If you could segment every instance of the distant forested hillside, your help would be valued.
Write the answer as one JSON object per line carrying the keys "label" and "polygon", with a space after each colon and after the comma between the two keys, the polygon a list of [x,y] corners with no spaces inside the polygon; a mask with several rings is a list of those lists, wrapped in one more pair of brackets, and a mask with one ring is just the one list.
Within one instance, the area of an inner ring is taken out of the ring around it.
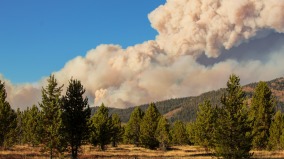
{"label": "distant forested hillside", "polygon": [[[172,99],[167,100],[163,101],[155,102],[156,105],[161,114],[162,114],[172,122],[179,120],[186,122],[195,120],[198,107],[198,104],[202,102],[206,99],[210,100],[213,106],[214,105],[220,106],[220,99],[225,90],[226,89],[222,88],[221,89],[208,92],[202,94],[198,96],[189,97]],[[277,103],[276,109],[279,110],[284,111],[284,78],[282,77],[266,82],[272,91],[276,99]],[[131,113],[135,107],[125,109],[109,108],[110,115],[116,113],[120,116],[122,122],[126,123],[129,119]],[[246,92],[248,104],[252,96],[257,83],[252,83],[247,85],[243,86],[243,90]],[[149,104],[145,104],[138,107],[140,107],[144,112],[146,110]],[[98,107],[92,107],[92,115],[96,111]]]}

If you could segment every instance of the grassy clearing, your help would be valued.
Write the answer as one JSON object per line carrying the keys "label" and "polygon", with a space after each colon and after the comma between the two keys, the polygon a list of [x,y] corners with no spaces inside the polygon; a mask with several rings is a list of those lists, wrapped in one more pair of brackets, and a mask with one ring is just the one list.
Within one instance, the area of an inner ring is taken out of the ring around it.
{"label": "grassy clearing", "polygon": [[[196,146],[173,146],[170,151],[150,150],[139,147],[135,147],[132,145],[121,145],[115,148],[108,147],[107,151],[101,151],[94,147],[90,146],[83,146],[81,152],[80,159],[148,159],[152,158],[157,159],[164,159],[168,158],[177,159],[191,158],[200,159],[208,159],[212,157],[210,152],[206,152],[203,148]],[[42,149],[39,147],[19,146],[15,146],[10,150],[0,150],[0,159],[49,159],[48,154],[45,154],[40,151]],[[284,158],[284,151],[254,151],[254,158]],[[65,158],[70,158],[67,153]]]}

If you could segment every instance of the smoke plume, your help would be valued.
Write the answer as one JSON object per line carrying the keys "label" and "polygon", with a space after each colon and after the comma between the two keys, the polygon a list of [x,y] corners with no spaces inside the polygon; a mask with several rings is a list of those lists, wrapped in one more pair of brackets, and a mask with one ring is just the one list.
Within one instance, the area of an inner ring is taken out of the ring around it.
{"label": "smoke plume", "polygon": [[[240,76],[243,84],[255,81],[272,79],[283,75],[284,43],[284,4],[284,0],[177,0],[168,0],[165,4],[160,6],[148,15],[152,27],[158,31],[157,39],[123,49],[118,45],[101,45],[89,51],[84,58],[80,56],[68,62],[61,70],[54,72],[60,83],[68,84],[68,80],[72,77],[80,80],[86,89],[91,104],[98,105],[104,102],[107,106],[123,108],[165,99],[195,95],[224,86],[230,74],[234,73]],[[8,82],[9,99],[16,107],[27,106],[23,103],[28,103],[39,100],[41,84],[37,86],[28,84],[19,86],[14,86]],[[274,39],[274,43],[269,39]]]}

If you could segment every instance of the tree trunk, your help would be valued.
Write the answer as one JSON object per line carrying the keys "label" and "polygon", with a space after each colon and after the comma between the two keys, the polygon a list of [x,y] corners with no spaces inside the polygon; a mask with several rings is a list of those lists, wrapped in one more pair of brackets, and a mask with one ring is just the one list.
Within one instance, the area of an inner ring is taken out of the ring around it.
{"label": "tree trunk", "polygon": [[50,152],[50,159],[54,158],[53,157],[53,149],[51,145]]}
{"label": "tree trunk", "polygon": [[71,150],[72,152],[72,159],[77,159],[77,153],[78,155],[77,150],[77,148],[72,146]]}
{"label": "tree trunk", "polygon": [[105,145],[103,144],[100,145],[102,151],[105,151]]}
{"label": "tree trunk", "polygon": [[115,141],[112,142],[112,147],[116,147],[117,146]]}

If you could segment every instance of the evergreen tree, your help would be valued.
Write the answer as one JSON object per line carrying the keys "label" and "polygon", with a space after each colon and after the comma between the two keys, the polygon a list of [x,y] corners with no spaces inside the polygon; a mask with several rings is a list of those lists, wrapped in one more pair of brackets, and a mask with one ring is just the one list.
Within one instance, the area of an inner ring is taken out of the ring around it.
{"label": "evergreen tree", "polygon": [[105,107],[103,103],[99,108],[97,112],[95,113],[91,119],[91,125],[90,127],[91,131],[90,136],[90,140],[91,144],[95,146],[98,145],[100,146],[100,149],[104,151],[106,149],[105,146],[111,142],[112,132],[112,119],[113,118],[109,117],[109,112],[108,108]]}
{"label": "evergreen tree", "polygon": [[166,118],[162,116],[159,121],[158,124],[156,131],[156,135],[155,133],[156,138],[159,142],[160,148],[163,150],[167,150],[169,146],[171,140],[169,130],[169,124]]}
{"label": "evergreen tree", "polygon": [[144,115],[144,112],[138,107],[136,107],[133,111],[130,116],[130,118],[125,128],[125,138],[126,142],[131,144],[135,144],[135,146],[139,146],[140,142],[139,140],[140,136],[140,126],[142,119]]}
{"label": "evergreen tree", "polygon": [[227,87],[226,92],[221,98],[221,103],[223,104],[222,108],[218,109],[218,115],[216,127],[216,131],[214,131],[215,141],[215,151],[217,155],[226,158],[230,159],[245,158],[250,158],[251,154],[249,152],[251,149],[251,140],[252,140],[250,132],[251,132],[250,125],[247,118],[248,114],[247,106],[244,103],[245,94],[242,90],[240,83],[240,79],[235,75],[231,75],[227,83]]}
{"label": "evergreen tree", "polygon": [[281,142],[280,138],[282,134],[283,134],[282,129],[284,129],[284,117],[283,115],[279,110],[275,115],[271,124],[269,131],[270,137],[269,135],[268,148],[270,150],[279,150],[284,148],[284,147],[281,146]]}
{"label": "evergreen tree", "polygon": [[252,100],[251,107],[250,116],[252,119],[252,129],[253,139],[252,144],[254,148],[259,149],[263,149],[267,148],[268,141],[269,137],[269,130],[271,123],[272,118],[275,114],[275,102],[273,96],[272,98],[272,93],[265,82],[259,82],[257,86],[254,94]]}
{"label": "evergreen tree", "polygon": [[80,81],[71,79],[69,82],[69,85],[67,89],[66,94],[62,99],[62,113],[63,131],[65,135],[65,138],[67,142],[71,149],[72,158],[76,159],[78,156],[78,149],[82,146],[83,142],[87,140],[89,136],[88,132],[88,123],[90,116],[91,111],[90,110],[88,103],[88,98],[83,96],[85,92],[85,90],[82,85]]}
{"label": "evergreen tree", "polygon": [[55,150],[59,153],[61,153],[65,150],[66,146],[64,142],[64,137],[62,132],[61,131],[63,125],[62,124],[61,114],[62,114],[60,107],[61,103],[61,94],[63,85],[59,87],[57,81],[54,76],[55,75],[51,75],[47,80],[48,84],[47,84],[46,88],[42,88],[42,101],[40,104],[40,106],[42,110],[42,121],[44,126],[42,138],[43,139],[43,143],[45,147],[49,149],[50,153],[50,158],[52,159],[54,150]]}
{"label": "evergreen tree", "polygon": [[16,144],[21,145],[23,142],[23,126],[24,126],[22,121],[23,119],[23,112],[18,108],[16,112],[17,117],[17,121],[16,134]]}
{"label": "evergreen tree", "polygon": [[145,147],[151,149],[153,149],[159,146],[159,142],[158,141],[155,137],[155,132],[157,128],[158,122],[161,115],[157,109],[155,105],[156,104],[151,103],[147,109],[145,114],[142,120],[140,127],[141,134],[140,137],[141,144]]}
{"label": "evergreen tree", "polygon": [[[284,148],[284,128],[282,128],[280,139],[279,143],[280,141],[280,147],[282,151]],[[283,127],[283,124],[282,125]]]}
{"label": "evergreen tree", "polygon": [[11,108],[10,104],[6,101],[7,95],[4,82],[0,81],[0,147],[2,147],[5,149],[6,149],[12,146],[15,142],[16,136],[15,137],[16,132],[15,132],[17,125],[17,115],[15,111]]}
{"label": "evergreen tree", "polygon": [[197,113],[197,116],[195,124],[194,139],[194,143],[198,145],[202,146],[206,148],[212,148],[214,145],[213,136],[214,132],[215,122],[217,118],[217,114],[216,109],[212,107],[210,101],[206,100],[205,99],[204,103],[199,105],[199,109]]}
{"label": "evergreen tree", "polygon": [[33,145],[31,146],[36,146],[40,144],[41,142],[42,135],[43,131],[42,118],[41,113],[37,106],[33,105],[30,109],[29,106],[23,113],[22,121],[23,123],[22,127],[23,133],[23,139],[24,143],[27,143]]}
{"label": "evergreen tree", "polygon": [[184,145],[189,144],[188,134],[187,133],[185,125],[182,121],[178,120],[176,121],[175,121],[171,131],[172,141],[173,144],[176,145]]}
{"label": "evergreen tree", "polygon": [[121,125],[121,121],[118,115],[117,114],[113,114],[112,117],[112,129],[111,142],[113,147],[117,147],[118,142],[122,141],[123,131],[124,133],[123,128]]}
{"label": "evergreen tree", "polygon": [[196,140],[196,143],[195,140],[196,136],[195,138],[196,131],[196,127],[195,129],[196,125],[195,127],[196,122],[189,122],[188,124],[187,122],[186,129],[188,136],[188,140],[189,140],[191,144],[195,144],[198,145]]}

